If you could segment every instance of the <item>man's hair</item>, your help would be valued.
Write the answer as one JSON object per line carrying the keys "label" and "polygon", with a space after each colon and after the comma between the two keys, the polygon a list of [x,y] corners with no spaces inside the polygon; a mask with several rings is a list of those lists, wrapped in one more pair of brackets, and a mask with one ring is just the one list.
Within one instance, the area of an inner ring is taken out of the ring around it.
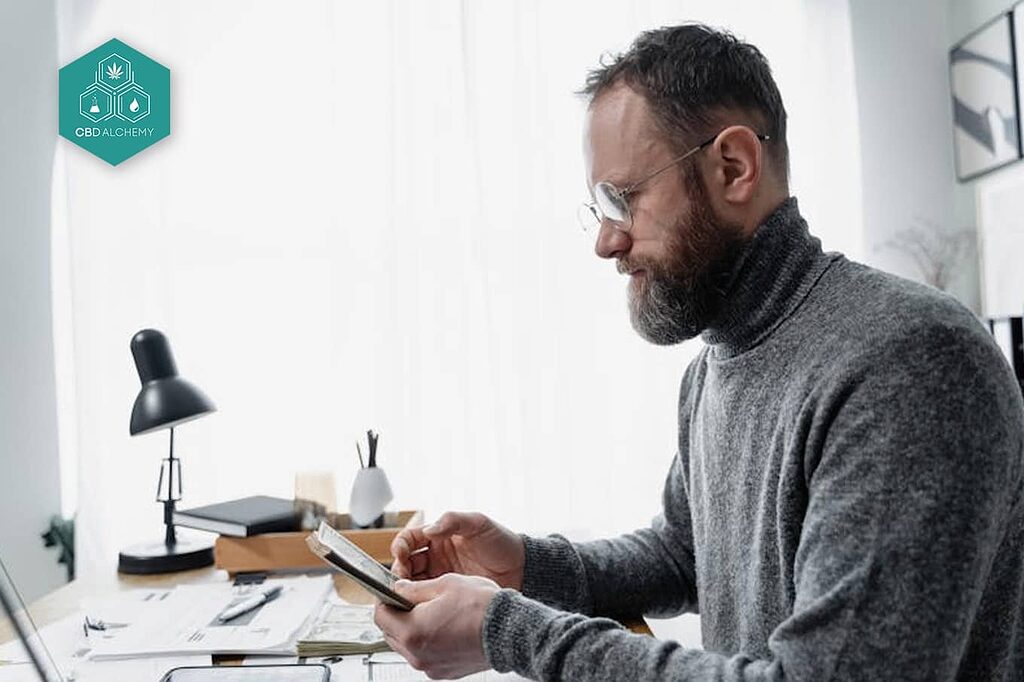
{"label": "man's hair", "polygon": [[[768,134],[771,139],[766,144],[767,157],[781,173],[782,180],[788,179],[788,149],[786,141],[786,112],[767,60],[755,46],[741,41],[730,33],[701,24],[693,23],[645,31],[637,37],[627,52],[602,60],[600,67],[590,72],[581,93],[592,102],[604,92],[621,83],[644,96],[661,131],[672,145],[682,153],[719,131],[717,127],[743,123],[752,126],[758,134]],[[747,115],[744,120],[736,120],[736,112]]]}

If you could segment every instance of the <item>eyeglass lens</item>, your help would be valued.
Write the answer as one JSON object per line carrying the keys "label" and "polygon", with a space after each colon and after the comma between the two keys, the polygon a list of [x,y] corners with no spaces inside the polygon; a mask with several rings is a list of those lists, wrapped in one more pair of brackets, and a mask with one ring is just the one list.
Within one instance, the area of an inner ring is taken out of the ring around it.
{"label": "eyeglass lens", "polygon": [[630,213],[626,202],[619,190],[608,182],[602,182],[595,185],[594,192],[595,202],[601,214],[606,218],[621,225],[628,227],[630,220]]}
{"label": "eyeglass lens", "polygon": [[597,208],[591,204],[582,204],[578,207],[577,214],[579,223],[585,233],[596,233],[600,226],[600,218],[597,213]]}

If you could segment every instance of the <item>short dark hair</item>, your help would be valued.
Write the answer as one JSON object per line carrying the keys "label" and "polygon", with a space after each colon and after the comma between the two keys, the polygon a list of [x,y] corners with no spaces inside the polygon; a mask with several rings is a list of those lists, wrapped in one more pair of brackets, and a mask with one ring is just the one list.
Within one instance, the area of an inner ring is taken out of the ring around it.
{"label": "short dark hair", "polygon": [[714,127],[735,122],[722,117],[722,109],[740,110],[752,115],[760,133],[770,135],[771,141],[766,144],[767,156],[776,164],[784,179],[788,177],[788,149],[786,141],[786,111],[766,58],[755,46],[741,41],[729,32],[696,23],[645,31],[637,37],[627,52],[602,59],[600,67],[591,71],[580,94],[588,97],[591,104],[599,95],[622,82],[645,97],[660,128],[672,145],[684,151],[715,133]]}

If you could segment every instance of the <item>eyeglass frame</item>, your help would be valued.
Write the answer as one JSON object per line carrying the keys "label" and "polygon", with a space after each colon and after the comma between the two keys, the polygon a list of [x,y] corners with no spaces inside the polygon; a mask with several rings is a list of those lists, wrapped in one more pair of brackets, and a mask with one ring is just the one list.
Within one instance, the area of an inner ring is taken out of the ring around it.
{"label": "eyeglass frame", "polygon": [[[692,148],[677,158],[638,181],[633,183],[621,190],[610,182],[603,181],[596,184],[594,188],[604,185],[610,188],[621,200],[629,219],[629,225],[624,227],[621,222],[603,215],[596,201],[584,202],[580,207],[587,209],[597,221],[595,225],[589,228],[580,221],[584,232],[588,233],[595,228],[599,229],[606,218],[616,229],[627,233],[632,227],[633,221],[633,214],[629,204],[629,198],[636,193],[640,186],[648,182],[665,171],[675,166],[715,142],[718,138],[728,127],[717,133],[707,140]],[[755,134],[756,138],[762,142],[766,142],[772,139],[769,134]]]}

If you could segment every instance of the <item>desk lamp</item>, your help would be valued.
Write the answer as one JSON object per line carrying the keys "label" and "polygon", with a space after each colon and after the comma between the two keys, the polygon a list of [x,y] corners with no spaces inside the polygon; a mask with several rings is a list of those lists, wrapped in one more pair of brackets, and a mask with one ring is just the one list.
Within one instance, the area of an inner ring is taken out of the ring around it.
{"label": "desk lamp", "polygon": [[180,377],[166,336],[158,330],[145,329],[136,333],[131,341],[131,349],[142,386],[133,406],[130,423],[130,434],[134,436],[163,429],[170,429],[170,455],[162,461],[156,500],[164,506],[165,537],[163,542],[137,545],[119,553],[119,572],[133,574],[162,573],[204,567],[213,564],[212,544],[177,540],[173,521],[175,507],[182,494],[180,460],[174,456],[174,428],[180,424],[213,412],[217,409],[209,398],[193,385]]}

